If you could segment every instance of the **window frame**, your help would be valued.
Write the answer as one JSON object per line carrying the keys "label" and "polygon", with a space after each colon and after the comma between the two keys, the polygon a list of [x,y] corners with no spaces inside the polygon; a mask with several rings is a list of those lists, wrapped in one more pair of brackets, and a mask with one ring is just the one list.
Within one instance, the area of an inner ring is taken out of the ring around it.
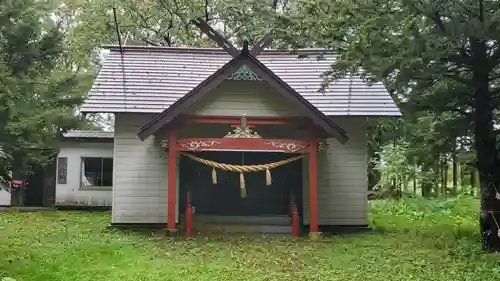
{"label": "window frame", "polygon": [[[79,182],[78,187],[79,185],[79,190],[112,190],[114,182],[114,157],[112,156],[81,156],[80,159],[79,177]],[[88,158],[100,158],[101,160],[101,174],[103,174],[103,160],[106,159],[110,159],[113,161],[112,178],[112,185],[110,186],[97,186],[93,185],[89,186],[83,186],[82,183],[82,171],[84,160],[84,159]]]}

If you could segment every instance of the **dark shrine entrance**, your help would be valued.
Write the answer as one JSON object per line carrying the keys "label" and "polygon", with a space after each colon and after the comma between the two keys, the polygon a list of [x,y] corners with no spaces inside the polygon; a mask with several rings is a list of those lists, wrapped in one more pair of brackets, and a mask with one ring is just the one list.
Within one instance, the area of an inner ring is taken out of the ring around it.
{"label": "dark shrine entrance", "polygon": [[[302,188],[302,160],[294,161],[271,170],[272,180],[272,186],[266,186],[266,177],[265,172],[252,172],[244,173],[247,194],[245,198],[240,197],[240,177],[239,173],[217,170],[217,184],[212,184],[212,168],[180,155],[179,188],[179,208],[184,211],[186,191],[191,191],[192,204],[195,208],[196,214],[232,216],[284,215],[289,214],[290,202],[290,195],[293,191],[297,204],[301,206]],[[291,158],[294,154],[275,152],[214,151],[205,151],[192,154],[205,159],[227,164],[246,165],[265,164]]]}

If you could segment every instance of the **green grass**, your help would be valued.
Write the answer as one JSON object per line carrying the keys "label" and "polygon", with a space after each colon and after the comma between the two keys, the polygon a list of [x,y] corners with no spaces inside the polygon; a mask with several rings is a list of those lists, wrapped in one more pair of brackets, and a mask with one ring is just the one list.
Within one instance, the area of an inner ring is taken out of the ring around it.
{"label": "green grass", "polygon": [[121,281],[134,280],[329,280],[379,280],[383,281],[434,280],[500,280],[500,255],[481,253],[477,224],[478,201],[467,197],[456,199],[429,201],[425,200],[379,201],[371,205],[371,220],[373,225],[385,231],[360,235],[338,236],[315,242],[290,238],[167,238],[156,235],[107,229],[110,213],[58,212],[18,213],[0,213],[0,277],[11,277],[19,281],[37,280],[41,281],[72,280],[76,281],[91,280]]}

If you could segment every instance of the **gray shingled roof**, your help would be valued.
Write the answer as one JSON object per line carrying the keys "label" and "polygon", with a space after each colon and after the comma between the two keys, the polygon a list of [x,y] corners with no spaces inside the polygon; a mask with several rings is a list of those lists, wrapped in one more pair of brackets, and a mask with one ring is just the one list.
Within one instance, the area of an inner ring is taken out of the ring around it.
{"label": "gray shingled roof", "polygon": [[85,130],[71,130],[64,133],[63,132],[63,137],[68,138],[94,138],[109,139],[107,138],[113,139],[114,137],[114,133],[112,132],[95,131]]}
{"label": "gray shingled roof", "polygon": [[[160,113],[220,68],[232,58],[221,49],[197,48],[178,48],[125,46],[122,60],[118,47],[108,47],[110,50],[81,110],[85,112],[105,112],[112,113],[127,112]],[[359,77],[350,77],[342,79],[331,84],[324,94],[318,91],[323,80],[320,75],[328,69],[336,57],[332,54],[327,54],[324,60],[317,60],[314,54],[318,54],[321,50],[302,50],[298,53],[311,53],[309,57],[299,59],[297,55],[271,50],[265,50],[257,57],[261,62],[322,112],[326,115],[339,116],[351,115],[372,116],[400,116],[400,112],[385,88],[381,82],[368,87]]]}

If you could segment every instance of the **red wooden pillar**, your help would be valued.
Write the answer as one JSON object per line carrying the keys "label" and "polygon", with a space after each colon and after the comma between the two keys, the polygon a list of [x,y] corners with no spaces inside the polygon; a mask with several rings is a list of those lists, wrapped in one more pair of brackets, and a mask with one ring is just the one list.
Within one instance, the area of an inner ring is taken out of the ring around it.
{"label": "red wooden pillar", "polygon": [[175,218],[176,212],[176,181],[177,183],[176,174],[177,169],[176,164],[177,149],[176,151],[176,137],[174,132],[170,132],[168,135],[168,168],[167,172],[168,180],[168,217],[167,226],[168,230],[176,230],[176,222]]}
{"label": "red wooden pillar", "polygon": [[317,175],[317,143],[315,139],[310,146],[309,159],[309,220],[310,230],[309,230],[311,239],[315,235],[319,232],[318,223],[318,198]]}

